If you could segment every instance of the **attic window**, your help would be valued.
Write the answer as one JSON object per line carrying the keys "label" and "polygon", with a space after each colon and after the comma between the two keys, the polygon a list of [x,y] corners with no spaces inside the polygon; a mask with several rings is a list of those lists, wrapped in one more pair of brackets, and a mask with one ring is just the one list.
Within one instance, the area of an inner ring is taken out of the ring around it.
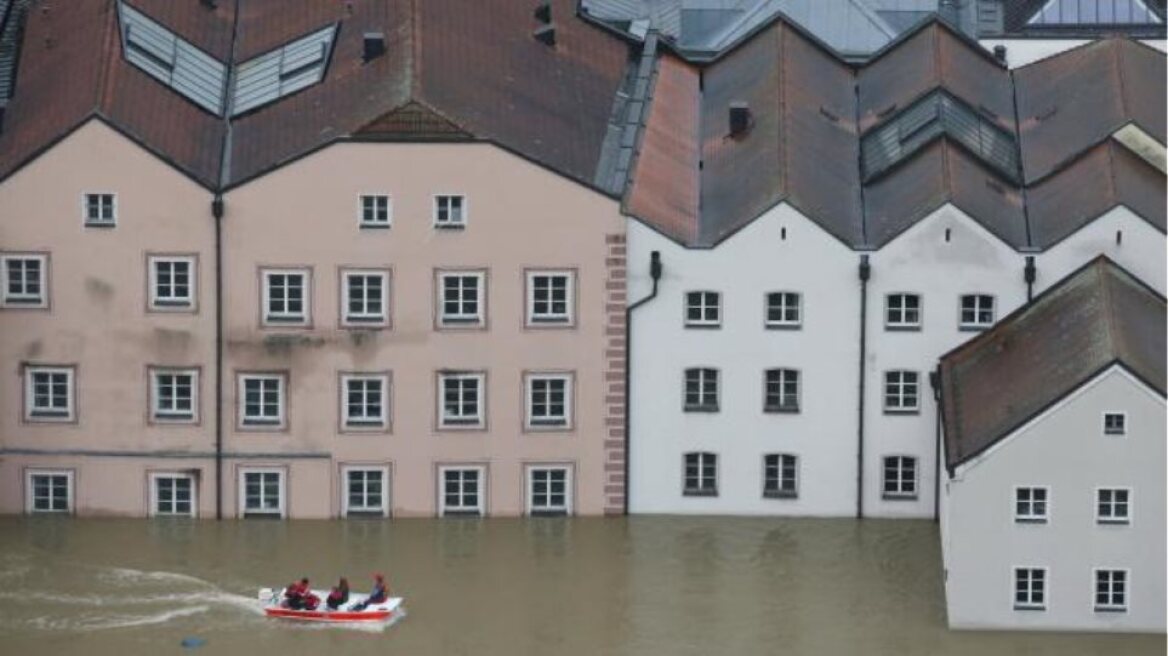
{"label": "attic window", "polygon": [[237,66],[235,84],[232,94],[232,115],[236,116],[318,83],[323,79],[335,39],[337,26],[332,24],[269,52],[253,58]]}
{"label": "attic window", "polygon": [[221,116],[223,103],[223,82],[226,76],[225,65],[166,28],[125,3],[118,3],[124,57],[128,62],[211,113]]}
{"label": "attic window", "polygon": [[1027,21],[1027,25],[1036,27],[1051,26],[1101,25],[1158,25],[1163,23],[1162,18],[1149,8],[1143,0],[1050,0]]}

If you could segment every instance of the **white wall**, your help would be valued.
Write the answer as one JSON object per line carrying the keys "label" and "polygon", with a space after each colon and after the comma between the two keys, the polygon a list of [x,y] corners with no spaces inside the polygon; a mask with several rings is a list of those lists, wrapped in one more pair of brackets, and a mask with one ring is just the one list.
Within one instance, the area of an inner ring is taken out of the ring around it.
{"label": "white wall", "polygon": [[[958,329],[960,295],[971,293],[987,293],[995,296],[995,321],[1026,302],[1023,256],[959,210],[947,205],[905,231],[878,251],[870,254],[872,270],[869,286],[867,321],[868,345],[865,372],[865,399],[864,515],[882,517],[933,517],[936,459],[936,405],[928,378],[941,355],[978,334]],[[887,370],[909,370],[919,372],[920,410],[917,414],[885,414],[883,401],[884,375]],[[883,457],[906,454],[917,458],[917,497],[913,500],[884,500],[882,486]],[[916,293],[922,296],[922,328],[918,331],[894,331],[885,329],[885,295],[900,292]],[[854,372],[838,386],[849,385],[855,378]]]}
{"label": "white wall", "polygon": [[[1007,64],[1010,69],[1021,67],[1080,46],[1090,41],[1085,39],[1054,39],[1013,38],[1009,39],[984,39],[980,40],[981,45],[991,52],[996,45],[1005,45],[1007,49]],[[1168,50],[1168,42],[1161,40],[1143,40],[1142,43],[1163,51]]]}
{"label": "white wall", "polygon": [[[1166,235],[1125,207],[1117,207],[1096,219],[1039,255],[1036,259],[1037,275],[1035,286],[1035,294],[1050,287],[1067,275],[1101,254],[1106,255],[1145,283],[1164,295],[1168,289],[1165,278],[1168,261]],[[1118,244],[1117,233],[1122,233]]]}
{"label": "white wall", "polygon": [[[1165,631],[1165,400],[1115,366],[981,456],[957,469],[955,480],[948,482],[942,527],[949,623],[954,628],[1050,629],[1096,631]],[[1128,611],[1124,613],[1096,613],[1093,608],[1093,567],[1130,568]],[[1014,566],[1049,567],[1046,611],[1013,611],[1012,602]],[[1130,525],[1098,525],[1095,520],[1095,488],[1100,487],[1132,487],[1132,521]],[[1043,485],[1050,487],[1050,520],[1044,524],[1016,524],[1013,519],[1013,489],[1018,486]],[[1129,429],[1126,438],[1102,434],[1102,412],[1126,411]]]}
{"label": "white wall", "polygon": [[[632,218],[628,227],[628,263],[631,303],[649,293],[648,263],[653,249],[661,252],[663,271],[658,297],[634,311],[631,329],[630,469],[630,511],[636,513],[745,514],[848,516],[855,512],[859,282],[857,253],[785,204],[775,208],[713,249],[686,249]],[[801,412],[797,414],[764,414],[763,370],[770,367],[791,367],[802,371]],[[720,369],[720,413],[683,413],[683,370],[700,364]],[[763,499],[763,453],[796,453],[800,459],[799,499]],[[683,453],[706,450],[719,454],[718,497],[683,497]],[[803,294],[803,327],[799,330],[764,329],[764,293],[771,291],[797,291]],[[720,291],[724,300],[721,329],[686,329],[683,321],[684,293],[699,290]]]}

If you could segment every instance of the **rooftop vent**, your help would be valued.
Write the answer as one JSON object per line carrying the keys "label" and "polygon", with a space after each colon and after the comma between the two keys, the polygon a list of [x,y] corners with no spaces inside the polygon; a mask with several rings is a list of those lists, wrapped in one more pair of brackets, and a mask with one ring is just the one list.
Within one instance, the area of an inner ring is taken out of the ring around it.
{"label": "rooftop vent", "polygon": [[554,24],[548,23],[539,27],[534,31],[533,35],[536,40],[548,46],[555,46],[556,41],[555,28]]}
{"label": "rooftop vent", "polygon": [[993,54],[996,59],[1003,64],[1007,63],[1007,47],[1004,45],[996,45],[993,49]]}
{"label": "rooftop vent", "polygon": [[385,54],[386,49],[384,32],[368,32],[363,34],[363,61],[368,62]]}
{"label": "rooftop vent", "polygon": [[534,9],[534,15],[537,20],[544,24],[551,24],[551,15],[552,15],[550,2],[542,2]]}
{"label": "rooftop vent", "polygon": [[742,136],[749,130],[752,120],[751,112],[748,104],[744,102],[732,102],[729,108],[729,131],[731,137],[738,137]]}
{"label": "rooftop vent", "polygon": [[199,0],[201,5],[206,8],[212,10],[217,9],[218,4],[216,0]]}

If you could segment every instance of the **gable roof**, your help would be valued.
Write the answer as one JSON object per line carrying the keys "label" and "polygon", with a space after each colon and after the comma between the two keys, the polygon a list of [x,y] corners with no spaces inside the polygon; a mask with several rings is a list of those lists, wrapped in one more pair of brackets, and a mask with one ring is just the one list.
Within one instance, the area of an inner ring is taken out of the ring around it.
{"label": "gable roof", "polygon": [[1165,299],[1102,255],[1070,275],[989,330],[940,358],[941,395],[947,463],[949,470],[978,455],[1111,366],[1119,364],[1161,395],[1166,395]]}

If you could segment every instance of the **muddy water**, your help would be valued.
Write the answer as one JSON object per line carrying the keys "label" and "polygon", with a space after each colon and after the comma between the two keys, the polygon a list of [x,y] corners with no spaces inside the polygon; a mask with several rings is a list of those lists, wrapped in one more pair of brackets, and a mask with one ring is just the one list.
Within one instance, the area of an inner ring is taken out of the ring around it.
{"label": "muddy water", "polygon": [[[959,633],[945,630],[936,525],[929,522],[696,518],[298,522],[177,522],[0,518],[0,653],[83,653],[87,656],[142,654],[551,654],[563,656],[605,654],[816,654],[975,655],[1164,654],[1165,636]],[[375,570],[388,571],[394,591],[405,596],[408,615],[390,627],[343,628],[289,624],[261,617],[254,601],[256,590],[307,574],[320,586],[340,573],[361,581]],[[179,643],[188,636],[207,641],[197,650],[184,650]]]}

